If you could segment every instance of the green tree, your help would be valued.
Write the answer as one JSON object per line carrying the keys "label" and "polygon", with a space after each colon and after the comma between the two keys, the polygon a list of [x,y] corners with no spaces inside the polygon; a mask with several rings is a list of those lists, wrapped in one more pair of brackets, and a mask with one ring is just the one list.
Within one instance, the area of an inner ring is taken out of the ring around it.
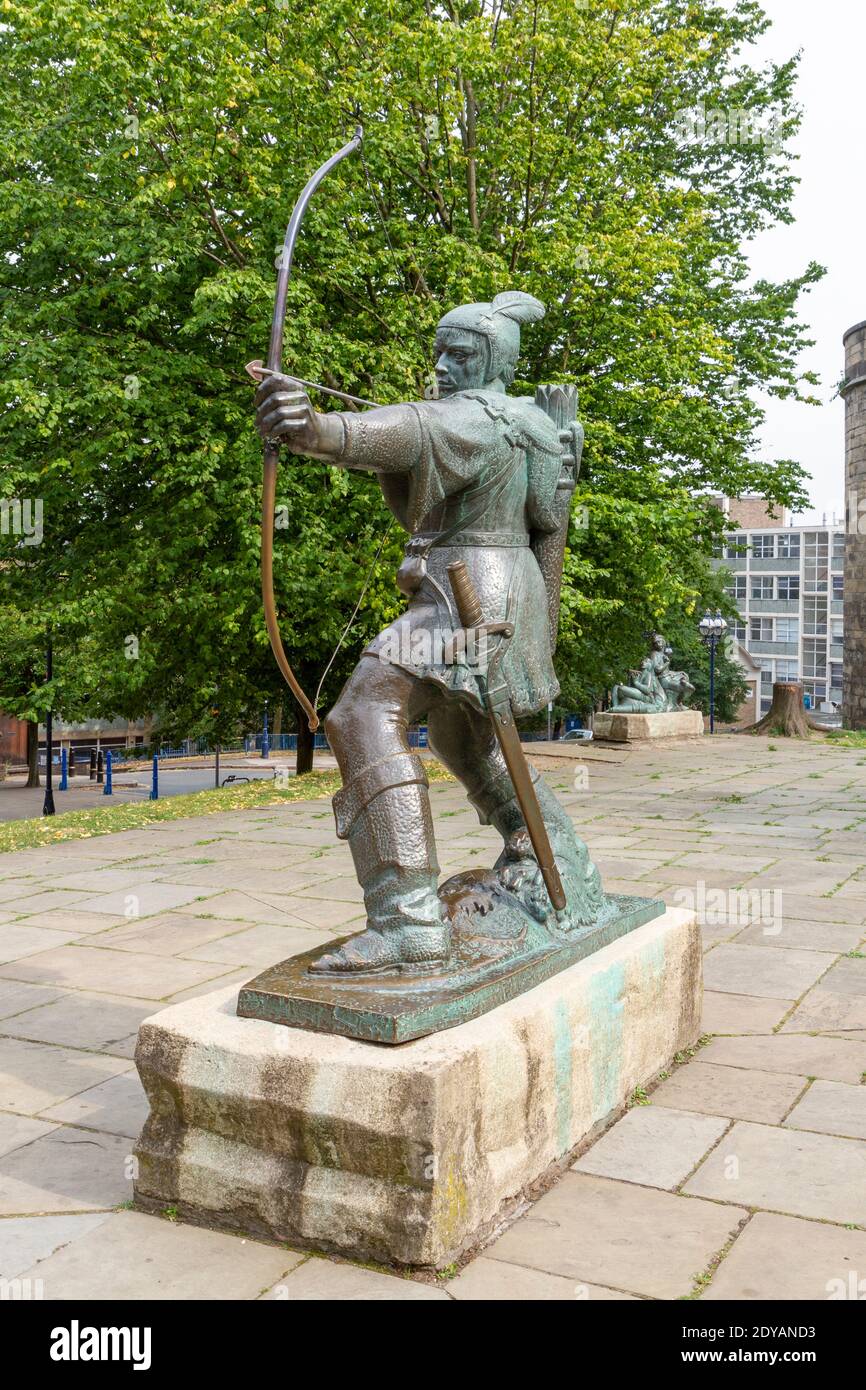
{"label": "green tree", "polygon": [[[798,297],[821,273],[811,264],[793,281],[750,283],[744,245],[767,224],[788,218],[794,178],[783,140],[796,126],[795,61],[757,69],[747,51],[767,23],[755,0],[728,5],[676,0],[493,0],[244,1],[2,0],[0,268],[0,496],[43,500],[45,541],[27,548],[0,536],[0,661],[6,660],[10,614],[56,633],[58,708],[103,716],[159,711],[166,734],[199,731],[236,728],[280,692],[258,599],[259,452],[244,361],[264,354],[269,332],[276,253],[292,201],[308,174],[361,118],[366,130],[364,162],[345,161],[310,206],[289,295],[285,363],[300,375],[386,402],[424,390],[431,333],[445,306],[520,286],[547,302],[548,316],[526,339],[524,390],[539,380],[576,380],[588,439],[565,567],[560,674],[569,700],[587,699],[621,675],[646,630],[699,605],[711,584],[705,559],[723,520],[695,494],[754,490],[787,505],[801,500],[801,471],[792,461],[762,459],[754,443],[761,416],[750,389],[800,398]],[[346,476],[313,461],[286,460],[281,473],[275,571],[286,648],[308,674],[321,671],[357,598],[388,518],[374,479]],[[356,628],[324,687],[327,706],[363,643],[398,607],[391,578],[401,539],[395,526],[378,562]]]}

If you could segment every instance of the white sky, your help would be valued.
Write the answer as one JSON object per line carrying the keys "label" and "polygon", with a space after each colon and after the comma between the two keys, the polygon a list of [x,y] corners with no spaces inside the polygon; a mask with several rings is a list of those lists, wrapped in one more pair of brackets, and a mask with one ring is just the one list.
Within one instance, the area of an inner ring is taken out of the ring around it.
{"label": "white sky", "polygon": [[800,300],[800,314],[816,344],[803,355],[800,366],[820,374],[820,408],[790,402],[762,400],[768,412],[761,445],[768,458],[789,457],[800,462],[811,476],[810,494],[814,511],[799,518],[801,523],[820,519],[822,513],[844,515],[844,405],[835,393],[844,365],[842,333],[866,317],[866,145],[863,128],[863,97],[866,86],[866,0],[761,0],[772,26],[750,56],[779,61],[802,49],[796,97],[803,108],[803,125],[790,147],[800,158],[796,169],[801,181],[793,202],[794,224],[766,232],[747,248],[754,273],[774,280],[794,277],[813,259],[826,267],[826,278]]}

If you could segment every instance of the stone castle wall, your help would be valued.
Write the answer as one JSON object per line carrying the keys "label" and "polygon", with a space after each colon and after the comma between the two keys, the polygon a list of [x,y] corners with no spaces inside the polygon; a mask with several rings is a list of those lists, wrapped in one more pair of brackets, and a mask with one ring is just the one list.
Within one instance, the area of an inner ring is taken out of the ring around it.
{"label": "stone castle wall", "polygon": [[850,729],[866,729],[866,321],[849,328],[843,339],[845,351],[845,445],[846,467],[845,487],[846,519],[844,608],[843,694],[843,724]]}

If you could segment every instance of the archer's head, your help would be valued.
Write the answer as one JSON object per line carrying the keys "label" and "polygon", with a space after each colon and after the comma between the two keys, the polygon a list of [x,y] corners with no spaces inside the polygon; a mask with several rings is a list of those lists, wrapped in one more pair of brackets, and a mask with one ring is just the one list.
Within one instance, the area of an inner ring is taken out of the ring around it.
{"label": "archer's head", "polygon": [[436,375],[440,397],[445,397],[462,390],[477,389],[505,391],[513,380],[520,349],[520,324],[542,319],[546,307],[531,295],[516,290],[498,294],[491,303],[477,303],[459,307],[448,312],[438,324],[435,343]]}

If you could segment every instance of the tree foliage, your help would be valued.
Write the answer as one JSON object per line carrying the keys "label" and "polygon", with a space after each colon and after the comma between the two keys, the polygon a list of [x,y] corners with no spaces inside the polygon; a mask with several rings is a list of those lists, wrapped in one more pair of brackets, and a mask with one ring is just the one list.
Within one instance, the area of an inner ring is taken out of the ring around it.
{"label": "tree foliage", "polygon": [[[289,296],[285,364],[300,375],[387,403],[424,391],[431,334],[444,308],[519,286],[548,304],[547,319],[525,336],[522,390],[540,381],[576,380],[588,439],[565,566],[559,669],[567,701],[585,704],[638,658],[646,630],[700,608],[714,588],[705,559],[722,519],[695,494],[758,491],[789,506],[802,498],[802,472],[792,461],[762,459],[754,444],[761,415],[751,388],[797,397],[809,389],[795,365],[804,342],[795,302],[821,272],[814,264],[782,284],[750,280],[745,247],[761,228],[790,216],[792,164],[778,138],[717,141],[683,135],[684,110],[748,110],[755,124],[776,117],[781,137],[796,128],[795,61],[757,69],[747,49],[767,24],[755,0],[723,5],[682,0],[536,0],[220,0],[100,0],[2,0],[0,267],[0,496],[43,499],[44,543],[30,547],[0,536],[0,649],[7,709],[33,700],[22,631],[32,646],[49,625],[55,634],[56,697],[65,716],[161,713],[168,733],[231,725],[280,684],[267,647],[258,594],[259,449],[244,362],[264,355],[270,328],[275,258],[293,200],[311,170],[362,120],[365,161],[346,160],[313,199],[301,237]],[[374,480],[288,459],[281,470],[275,573],[286,647],[310,680],[322,669],[357,598],[388,517]],[[379,560],[357,625],[324,690],[329,703],[360,647],[398,607],[391,579],[401,539],[395,526]]]}

